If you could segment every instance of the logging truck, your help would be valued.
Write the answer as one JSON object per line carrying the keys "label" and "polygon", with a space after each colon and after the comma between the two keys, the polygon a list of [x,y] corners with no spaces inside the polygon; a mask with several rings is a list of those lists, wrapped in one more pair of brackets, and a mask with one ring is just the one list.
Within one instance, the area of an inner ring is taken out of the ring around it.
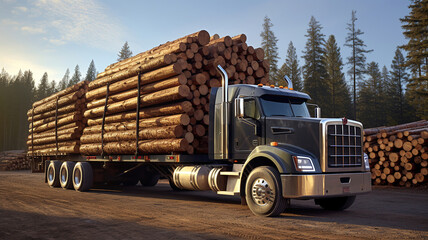
{"label": "logging truck", "polygon": [[307,101],[311,99],[307,94],[293,90],[291,81],[287,78],[289,87],[240,84],[228,86],[228,76],[221,66],[217,66],[222,78],[222,86],[210,90],[208,154],[180,154],[174,153],[161,155],[138,153],[131,155],[116,155],[104,154],[95,156],[78,154],[70,154],[51,156],[33,156],[33,169],[42,169],[45,173],[45,181],[52,187],[73,188],[78,191],[86,191],[99,184],[115,184],[134,185],[140,182],[142,186],[155,186],[160,178],[167,178],[173,190],[212,190],[218,194],[239,196],[255,215],[274,216],[281,214],[288,207],[290,199],[312,199],[324,209],[341,210],[348,208],[354,202],[356,194],[371,192],[371,177],[368,158],[363,152],[363,128],[360,122],[345,119],[320,119],[320,109],[316,107],[314,117],[310,116]]}

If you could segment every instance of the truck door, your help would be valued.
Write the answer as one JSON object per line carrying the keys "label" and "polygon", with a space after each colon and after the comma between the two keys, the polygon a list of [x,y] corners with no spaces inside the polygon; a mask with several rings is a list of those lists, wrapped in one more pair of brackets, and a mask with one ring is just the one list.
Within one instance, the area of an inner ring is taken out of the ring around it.
{"label": "truck door", "polygon": [[261,131],[260,112],[257,101],[253,98],[244,98],[244,117],[235,117],[232,123],[233,129],[232,148],[234,153],[232,156],[236,159],[246,159],[247,157],[255,147],[261,144]]}

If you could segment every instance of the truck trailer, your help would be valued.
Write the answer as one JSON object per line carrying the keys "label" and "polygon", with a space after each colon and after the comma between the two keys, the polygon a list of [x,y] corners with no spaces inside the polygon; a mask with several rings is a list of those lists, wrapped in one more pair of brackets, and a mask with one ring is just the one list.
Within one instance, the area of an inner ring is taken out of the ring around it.
{"label": "truck trailer", "polygon": [[211,88],[209,105],[208,154],[150,154],[138,153],[131,155],[120,155],[104,154],[98,155],[64,154],[33,155],[33,170],[45,171],[45,181],[49,186],[86,191],[99,184],[115,184],[134,185],[139,182],[144,186],[155,186],[160,178],[167,178],[173,190],[210,190],[222,195],[240,196],[242,203],[246,204],[255,215],[268,216],[277,216],[286,210],[290,199],[312,199],[324,209],[335,210],[344,210],[352,205],[357,195],[371,191],[371,182],[368,158],[363,151],[363,127],[361,123],[353,120],[320,117],[320,108],[315,108],[315,117],[311,117],[308,109],[310,96],[305,93],[293,90],[291,81],[287,78],[288,87],[243,84],[229,85],[226,71],[219,64],[218,69],[222,77],[222,87]]}

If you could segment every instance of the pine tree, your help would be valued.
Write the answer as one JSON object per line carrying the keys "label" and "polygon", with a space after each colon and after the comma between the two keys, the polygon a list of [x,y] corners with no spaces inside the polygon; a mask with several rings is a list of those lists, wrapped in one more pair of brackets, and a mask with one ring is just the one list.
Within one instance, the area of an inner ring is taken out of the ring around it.
{"label": "pine tree", "polygon": [[118,59],[116,60],[120,61],[124,60],[132,56],[132,52],[129,47],[127,40],[121,49],[118,55]]}
{"label": "pine tree", "polygon": [[287,86],[287,84],[283,78],[286,74],[289,77],[292,82],[293,86],[293,89],[297,91],[302,91],[303,87],[302,86],[301,73],[301,69],[299,66],[298,59],[296,51],[296,49],[291,41],[290,42],[287,51],[287,55],[285,61],[285,62],[279,70],[278,73],[278,77],[282,80],[277,82],[281,85],[286,86]]}
{"label": "pine tree", "polygon": [[407,85],[407,96],[411,105],[413,105],[416,111],[416,116],[423,119],[428,119],[428,41],[427,33],[428,25],[428,0],[412,0],[409,7],[411,10],[409,16],[399,20],[403,23],[402,27],[404,30],[403,34],[408,39],[408,43],[400,47],[407,51],[406,61],[406,65],[412,73]]}
{"label": "pine tree", "polygon": [[55,80],[52,80],[49,85],[47,92],[47,96],[49,96],[57,92],[57,88]]}
{"label": "pine tree", "polygon": [[328,108],[322,111],[328,116],[333,117],[341,117],[345,116],[349,117],[350,113],[349,108],[351,105],[351,100],[349,90],[347,85],[345,81],[344,75],[342,71],[343,65],[339,47],[337,45],[334,35],[330,35],[325,46],[325,54],[323,59],[325,66],[327,75],[326,78],[326,82],[328,85],[328,91],[329,95]]}
{"label": "pine tree", "polygon": [[318,21],[312,16],[310,20],[309,27],[305,36],[308,38],[306,44],[303,58],[305,59],[305,64],[303,67],[304,91],[308,93],[311,97],[314,102],[324,109],[327,107],[328,97],[328,89],[327,85],[325,81],[326,74],[325,67],[323,59],[323,55],[325,51],[323,47],[325,42],[324,37],[325,35],[320,32],[322,28]]}
{"label": "pine tree", "polygon": [[69,82],[68,87],[72,86],[77,83],[81,81],[81,74],[79,69],[79,65],[76,65],[73,76],[72,77]]}
{"label": "pine tree", "polygon": [[261,46],[264,51],[265,55],[265,59],[269,61],[270,70],[269,71],[269,82],[272,84],[278,84],[278,80],[280,79],[278,76],[278,68],[277,63],[279,58],[278,55],[278,49],[277,44],[278,40],[275,36],[272,30],[273,25],[269,17],[265,16],[263,24],[263,29],[261,33],[260,32],[260,36],[262,39]]}
{"label": "pine tree", "polygon": [[68,87],[70,79],[70,72],[68,68],[67,69],[62,79],[59,83],[58,85],[58,89],[59,91],[63,90]]}
{"label": "pine tree", "polygon": [[89,81],[90,82],[94,80],[95,80],[96,76],[96,70],[95,65],[93,60],[92,60],[88,68],[87,73],[85,79],[85,81]]}
{"label": "pine tree", "polygon": [[359,82],[359,89],[360,87],[358,103],[359,114],[359,118],[366,128],[382,126],[380,114],[380,109],[384,107],[379,104],[380,96],[379,90],[381,87],[381,80],[382,76],[377,63],[372,62],[367,65],[367,71],[368,79],[363,81]]}
{"label": "pine tree", "polygon": [[352,11],[351,22],[347,24],[348,36],[347,34],[346,42],[345,46],[352,48],[352,55],[346,59],[348,59],[347,65],[348,64],[351,66],[348,72],[351,78],[353,85],[353,115],[354,119],[357,119],[357,111],[356,113],[357,106],[357,102],[354,100],[357,99],[357,91],[358,81],[364,80],[363,75],[365,72],[365,63],[366,59],[365,54],[370,52],[374,50],[366,50],[364,42],[359,36],[365,33],[360,30],[361,29],[357,29],[356,24],[357,19],[356,15],[356,11]]}
{"label": "pine tree", "polygon": [[48,96],[48,87],[49,89],[48,82],[48,74],[45,72],[37,88],[37,95],[36,99],[39,100],[40,100]]}
{"label": "pine tree", "polygon": [[378,93],[379,116],[379,126],[382,125],[387,125],[388,103],[388,98],[389,96],[387,95],[388,91],[387,92],[388,85],[391,80],[391,77],[388,70],[386,66],[383,66],[381,73],[381,77],[379,83],[379,89],[377,89]]}
{"label": "pine tree", "polygon": [[387,99],[388,103],[387,107],[388,111],[388,125],[394,125],[401,124],[405,122],[404,109],[405,101],[403,89],[404,89],[403,84],[407,81],[408,77],[407,70],[405,64],[405,59],[398,47],[391,65],[390,80],[387,85]]}

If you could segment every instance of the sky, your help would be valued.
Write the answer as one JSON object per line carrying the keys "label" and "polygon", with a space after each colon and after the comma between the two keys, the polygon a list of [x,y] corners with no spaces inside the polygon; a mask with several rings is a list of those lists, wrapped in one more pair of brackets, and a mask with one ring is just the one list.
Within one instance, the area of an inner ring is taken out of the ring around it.
{"label": "sky", "polygon": [[[37,83],[46,71],[50,80],[60,81],[68,67],[72,74],[77,63],[84,78],[90,62],[94,60],[97,71],[101,72],[109,65],[117,61],[117,55],[124,43],[128,41],[131,50],[135,54],[148,50],[161,44],[200,30],[206,30],[212,35],[216,33],[222,37],[227,35],[234,36],[243,33],[247,35],[247,44],[260,48],[261,39],[260,34],[264,17],[268,16],[273,24],[272,30],[277,38],[280,58],[279,66],[283,65],[289,41],[292,41],[297,50],[300,66],[304,64],[302,57],[306,41],[305,36],[310,18],[314,16],[323,28],[322,32],[327,40],[329,35],[334,34],[341,51],[343,62],[350,56],[350,49],[344,46],[347,33],[346,27],[351,18],[351,12],[355,9],[358,19],[355,25],[365,33],[361,37],[369,49],[374,49],[367,56],[367,62],[376,61],[381,68],[385,65],[389,69],[397,47],[407,42],[402,33],[400,18],[409,14],[408,1],[404,0],[275,0],[216,1],[190,0],[173,1],[161,0],[152,1],[124,0],[120,1],[106,0],[0,0],[0,68],[14,76],[20,71],[31,70]],[[349,67],[345,65],[344,72]]]}

